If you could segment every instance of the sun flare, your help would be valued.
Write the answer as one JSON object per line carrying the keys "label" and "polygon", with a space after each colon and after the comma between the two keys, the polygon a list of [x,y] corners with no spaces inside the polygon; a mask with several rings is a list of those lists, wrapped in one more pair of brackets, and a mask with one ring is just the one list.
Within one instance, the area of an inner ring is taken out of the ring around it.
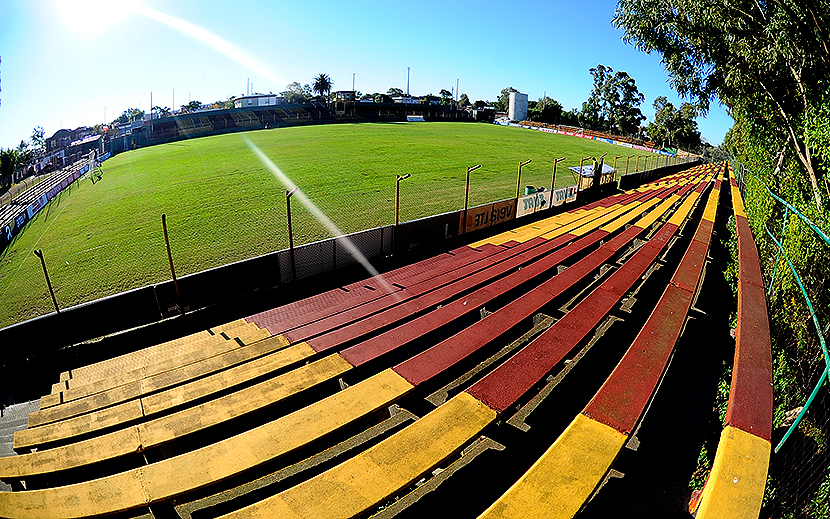
{"label": "sun flare", "polygon": [[54,0],[57,15],[66,27],[70,31],[88,39],[92,39],[113,27],[135,11],[139,3],[135,0]]}

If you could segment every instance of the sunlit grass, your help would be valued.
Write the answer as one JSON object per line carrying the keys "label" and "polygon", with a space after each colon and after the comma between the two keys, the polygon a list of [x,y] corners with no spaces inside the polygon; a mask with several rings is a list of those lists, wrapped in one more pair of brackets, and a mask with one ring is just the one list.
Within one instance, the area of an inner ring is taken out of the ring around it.
{"label": "sunlit grass", "polygon": [[[160,216],[166,212],[177,275],[187,274],[288,247],[284,190],[243,141],[241,134],[229,134],[166,144],[124,153],[104,162],[104,177],[94,184],[87,178],[70,188],[38,215],[0,256],[0,327],[51,311],[52,305],[34,249],[43,249],[58,302],[64,307],[168,279],[169,274]],[[557,168],[557,186],[573,184],[573,177],[565,166],[578,165],[581,157],[609,152],[608,160],[631,150],[596,141],[484,124],[458,123],[413,123],[405,124],[356,124],[298,127],[249,132],[244,134],[282,169],[345,233],[394,223],[395,174],[412,173],[401,185],[401,221],[462,208],[466,167],[483,164],[471,177],[470,206],[515,195],[518,162],[533,159],[523,170],[522,185],[549,186],[554,158],[567,157]],[[297,204],[292,209],[296,245],[328,237],[327,231]]]}

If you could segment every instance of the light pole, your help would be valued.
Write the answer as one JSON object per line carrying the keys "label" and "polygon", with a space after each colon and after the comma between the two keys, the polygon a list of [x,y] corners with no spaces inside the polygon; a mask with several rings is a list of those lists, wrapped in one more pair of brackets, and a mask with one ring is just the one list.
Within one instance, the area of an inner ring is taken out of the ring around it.
{"label": "light pole", "polygon": [[292,276],[292,280],[296,281],[296,273],[295,258],[293,242],[293,237],[292,222],[290,200],[291,196],[299,189],[296,187],[290,190],[286,190],[287,216],[289,240],[289,252]]}
{"label": "light pole", "polygon": [[518,198],[520,194],[521,177],[522,169],[523,165],[527,165],[532,162],[532,159],[529,159],[529,160],[522,162],[519,163],[518,168],[518,172],[516,192],[516,198]]}
{"label": "light pole", "polygon": [[555,185],[556,167],[559,162],[563,161],[567,157],[563,157],[554,160],[553,171],[552,176],[551,187],[551,191],[555,190]]}
{"label": "light pole", "polygon": [[463,220],[462,227],[463,231],[462,234],[466,233],[467,212],[468,206],[468,201],[470,178],[470,173],[480,168],[481,166],[480,164],[475,166],[469,167],[468,166],[466,175],[465,196],[464,203]]}

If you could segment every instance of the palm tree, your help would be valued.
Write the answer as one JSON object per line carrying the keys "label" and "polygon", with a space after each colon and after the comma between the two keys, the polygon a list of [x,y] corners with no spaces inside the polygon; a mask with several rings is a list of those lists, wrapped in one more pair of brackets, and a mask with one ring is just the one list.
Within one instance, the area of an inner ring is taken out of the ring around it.
{"label": "palm tree", "polygon": [[312,88],[313,91],[319,93],[320,96],[324,96],[330,92],[333,85],[333,82],[328,74],[321,73],[316,77],[314,78],[314,82]]}

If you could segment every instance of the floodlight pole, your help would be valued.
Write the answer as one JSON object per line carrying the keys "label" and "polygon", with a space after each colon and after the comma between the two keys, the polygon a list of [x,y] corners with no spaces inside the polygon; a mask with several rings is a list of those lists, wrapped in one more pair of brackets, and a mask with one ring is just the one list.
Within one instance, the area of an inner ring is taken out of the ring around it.
{"label": "floodlight pole", "polygon": [[40,259],[47,284],[54,306],[57,314],[60,314],[60,310],[57,303],[53,288],[51,284],[47,269],[43,255],[42,249],[37,249],[33,252]]}
{"label": "floodlight pole", "polygon": [[467,169],[466,177],[465,194],[463,215],[462,230],[462,234],[466,234],[466,226],[468,205],[468,201],[470,178],[470,173],[480,168],[481,164],[475,166],[469,167]]}
{"label": "floodlight pole", "polygon": [[529,160],[522,162],[519,163],[518,168],[518,172],[516,192],[516,198],[518,198],[520,194],[521,177],[522,167],[531,163],[533,159],[529,159]]}
{"label": "floodlight pole", "polygon": [[552,177],[551,186],[551,190],[552,192],[555,188],[556,167],[559,162],[563,161],[567,157],[563,157],[559,158],[554,160],[554,161]]}
{"label": "floodlight pole", "polygon": [[299,188],[295,187],[290,190],[286,190],[287,217],[289,240],[289,252],[292,276],[292,280],[296,282],[296,273],[295,258],[293,240],[292,220],[291,213],[290,198]]}
{"label": "floodlight pole", "polygon": [[166,222],[166,213],[161,215],[164,236],[172,279],[176,293],[178,307],[181,314],[184,315],[184,307],[183,307],[174,267]]}

